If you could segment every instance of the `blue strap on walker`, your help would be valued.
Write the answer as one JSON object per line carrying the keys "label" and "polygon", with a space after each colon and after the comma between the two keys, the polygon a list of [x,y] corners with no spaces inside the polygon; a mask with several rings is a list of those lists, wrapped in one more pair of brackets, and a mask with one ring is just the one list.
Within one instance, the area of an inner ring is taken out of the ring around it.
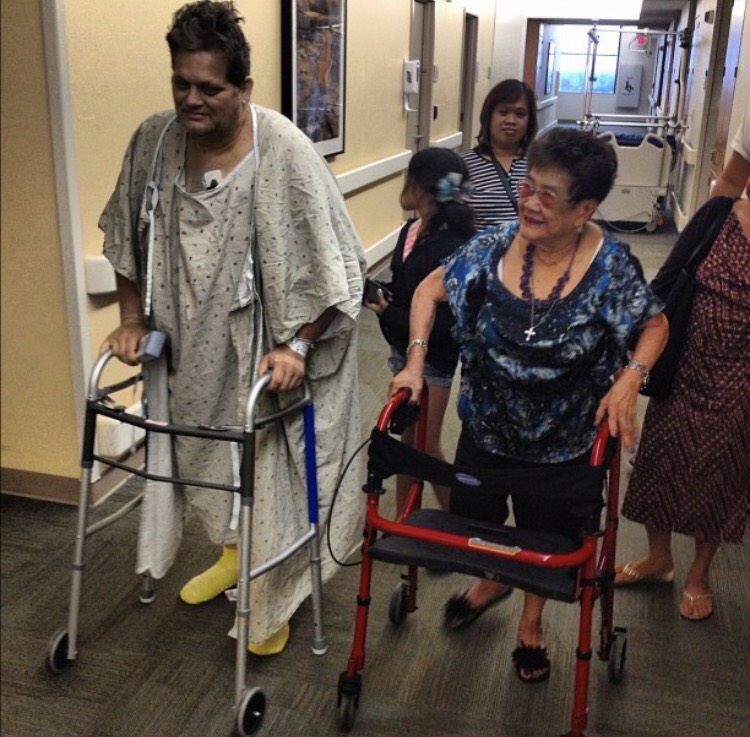
{"label": "blue strap on walker", "polygon": [[314,409],[312,403],[303,406],[303,412],[305,439],[305,449],[307,480],[308,500],[308,511],[309,523],[318,525],[319,520],[317,470],[315,443],[314,418]]}

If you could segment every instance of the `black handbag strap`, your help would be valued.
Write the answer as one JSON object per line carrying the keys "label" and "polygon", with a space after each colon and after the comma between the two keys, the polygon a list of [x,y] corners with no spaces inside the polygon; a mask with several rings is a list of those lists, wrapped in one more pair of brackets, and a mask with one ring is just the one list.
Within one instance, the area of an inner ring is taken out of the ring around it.
{"label": "black handbag strap", "polygon": [[662,299],[666,299],[679,276],[683,271],[692,277],[700,264],[708,255],[714,242],[733,207],[734,198],[722,197],[707,202],[692,219],[678,239],[664,263],[650,285],[654,292]]}
{"label": "black handbag strap", "polygon": [[509,200],[514,209],[515,212],[518,213],[518,202],[515,194],[512,188],[510,179],[508,174],[498,160],[490,147],[489,154],[497,172],[499,178],[505,190]]}
{"label": "black handbag strap", "polygon": [[720,216],[713,221],[708,229],[704,231],[703,237],[699,239],[699,241],[684,265],[684,269],[689,273],[694,274],[700,264],[707,256],[726,219],[731,211],[733,206],[733,202],[726,202],[719,210]]}

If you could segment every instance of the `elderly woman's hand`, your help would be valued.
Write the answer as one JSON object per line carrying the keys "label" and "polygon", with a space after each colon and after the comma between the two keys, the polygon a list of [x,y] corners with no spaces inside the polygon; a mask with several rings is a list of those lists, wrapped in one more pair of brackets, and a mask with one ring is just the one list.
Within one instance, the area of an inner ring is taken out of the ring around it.
{"label": "elderly woman's hand", "polygon": [[642,379],[637,372],[629,370],[621,370],[619,375],[609,392],[602,399],[598,407],[594,424],[599,425],[606,417],[611,436],[620,437],[624,448],[629,451],[634,450],[638,440],[638,430],[636,418],[637,398],[642,385]]}
{"label": "elderly woman's hand", "polygon": [[390,381],[388,392],[389,399],[396,395],[398,391],[404,388],[410,389],[412,394],[410,401],[417,404],[421,395],[424,379],[423,369],[411,367],[407,364],[405,368]]}

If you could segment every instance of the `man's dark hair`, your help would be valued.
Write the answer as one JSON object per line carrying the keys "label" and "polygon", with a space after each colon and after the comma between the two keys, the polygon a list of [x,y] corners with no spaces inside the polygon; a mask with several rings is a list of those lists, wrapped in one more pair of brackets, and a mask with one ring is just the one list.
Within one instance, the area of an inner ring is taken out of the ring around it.
{"label": "man's dark hair", "polygon": [[480,130],[477,137],[479,153],[489,153],[491,148],[490,129],[490,123],[494,110],[500,105],[506,104],[511,105],[524,98],[527,106],[529,115],[526,133],[520,143],[521,151],[525,154],[538,129],[538,121],[536,100],[534,92],[530,86],[522,81],[514,79],[507,79],[500,82],[492,88],[485,99],[480,114]]}
{"label": "man's dark hair", "polygon": [[570,176],[569,200],[572,205],[590,198],[602,203],[613,186],[617,171],[617,156],[612,146],[591,133],[574,129],[554,128],[533,143],[528,150],[528,167],[530,171],[535,168],[542,169],[562,169]]}
{"label": "man's dark hair", "polygon": [[166,36],[170,51],[173,67],[176,53],[183,51],[190,52],[203,51],[223,53],[227,60],[227,81],[238,87],[242,86],[250,73],[250,47],[239,25],[244,20],[237,12],[232,1],[216,2],[209,0],[200,0],[183,6],[174,13],[172,25]]}

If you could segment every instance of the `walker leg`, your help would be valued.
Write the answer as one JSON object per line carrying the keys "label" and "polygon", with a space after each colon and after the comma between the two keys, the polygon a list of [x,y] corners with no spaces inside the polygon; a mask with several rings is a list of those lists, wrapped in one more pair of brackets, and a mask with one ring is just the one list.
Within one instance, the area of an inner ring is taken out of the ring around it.
{"label": "walker leg", "polygon": [[322,570],[321,565],[320,542],[318,534],[318,525],[314,524],[313,528],[315,532],[309,543],[313,617],[314,621],[314,629],[312,651],[315,655],[322,655],[327,652],[328,648],[323,629],[322,604]]}
{"label": "walker leg", "polygon": [[[370,603],[370,590],[373,561],[367,552],[368,544],[366,543],[363,550],[363,556],[361,566],[360,584],[357,599],[357,608],[352,649],[347,669],[342,675],[352,679],[358,679],[358,672],[364,669],[366,636]],[[375,535],[375,530],[366,532],[366,535]]]}
{"label": "walker leg", "polygon": [[593,613],[596,565],[594,555],[586,561],[582,575],[584,583],[581,596],[581,614],[579,628],[579,639],[576,654],[576,666],[574,704],[572,712],[570,737],[584,737],[584,730],[587,724],[588,709],[587,704],[590,664],[592,656],[591,643],[591,636]]}
{"label": "walker leg", "polygon": [[141,576],[141,591],[139,595],[139,599],[142,604],[151,604],[155,599],[156,594],[154,589],[153,578],[149,571],[145,571]]}
{"label": "walker leg", "polygon": [[74,661],[77,656],[77,637],[79,620],[84,560],[84,553],[90,495],[92,465],[86,462],[82,467],[81,480],[81,487],[78,510],[74,557],[71,569],[71,591],[68,618],[68,626],[67,657],[69,661]]}
{"label": "walker leg", "polygon": [[[352,649],[346,670],[340,673],[337,690],[337,707],[339,711],[339,726],[341,730],[347,732],[351,730],[355,722],[362,686],[362,678],[360,672],[364,667],[365,653],[365,644],[370,601],[370,587],[372,568],[372,560],[367,553],[368,544],[366,540],[364,547],[360,581],[360,586],[357,601],[357,611]],[[366,537],[375,534],[374,530],[365,532]]]}
{"label": "walker leg", "polygon": [[246,686],[247,666],[247,649],[249,634],[250,569],[251,551],[252,507],[252,499],[243,498],[241,504],[240,518],[238,591],[236,608],[237,628],[236,657],[235,708],[239,709]]}

